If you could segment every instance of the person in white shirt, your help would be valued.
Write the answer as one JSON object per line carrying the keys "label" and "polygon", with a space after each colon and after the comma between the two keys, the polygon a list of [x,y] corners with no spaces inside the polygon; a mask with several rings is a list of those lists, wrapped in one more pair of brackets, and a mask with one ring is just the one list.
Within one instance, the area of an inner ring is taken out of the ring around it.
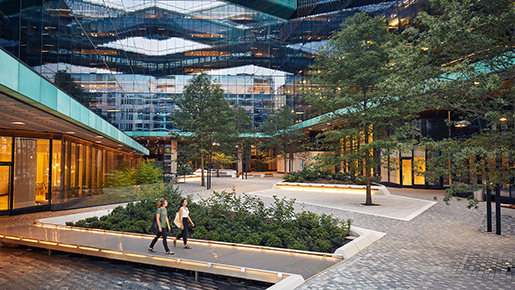
{"label": "person in white shirt", "polygon": [[191,247],[187,244],[188,226],[188,220],[191,224],[193,228],[195,225],[192,221],[189,215],[189,211],[187,207],[188,203],[187,199],[182,199],[181,202],[181,206],[179,212],[180,222],[180,226],[181,232],[179,232],[177,236],[174,240],[174,246],[176,246],[176,241],[182,237],[185,250],[186,249],[191,249]]}

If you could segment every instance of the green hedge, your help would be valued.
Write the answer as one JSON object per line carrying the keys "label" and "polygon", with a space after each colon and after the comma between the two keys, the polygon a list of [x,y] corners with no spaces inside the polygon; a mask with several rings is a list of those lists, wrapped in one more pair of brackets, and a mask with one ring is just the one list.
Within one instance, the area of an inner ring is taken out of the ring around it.
{"label": "green hedge", "polygon": [[[266,206],[263,201],[258,198],[247,195],[238,196],[235,192],[224,192],[215,192],[210,198],[204,199],[197,203],[191,202],[192,197],[188,196],[190,215],[196,226],[190,234],[191,238],[237,243],[332,253],[339,247],[343,245],[351,224],[351,220],[344,221],[328,215],[320,215],[306,210],[296,214],[293,207],[295,200],[280,199],[274,196],[274,201],[270,206]],[[129,232],[148,233],[156,209],[155,205],[160,195],[169,201],[168,211],[171,224],[182,198],[176,188],[168,187],[160,193],[146,199],[138,203],[129,203],[126,208],[120,207],[115,208],[109,215],[98,218],[94,217],[74,223],[67,223],[67,225]],[[171,234],[176,235],[177,229],[172,225],[173,229]]]}
{"label": "green hedge", "polygon": [[[366,183],[365,176],[361,175],[354,176],[348,172],[335,172],[319,170],[315,170],[304,168],[303,170],[294,172],[290,172],[285,174],[283,180],[287,182],[312,183],[316,183],[322,180],[326,181],[324,182],[343,184],[352,184],[365,185]],[[372,176],[372,182],[378,183],[382,181],[380,176]]]}

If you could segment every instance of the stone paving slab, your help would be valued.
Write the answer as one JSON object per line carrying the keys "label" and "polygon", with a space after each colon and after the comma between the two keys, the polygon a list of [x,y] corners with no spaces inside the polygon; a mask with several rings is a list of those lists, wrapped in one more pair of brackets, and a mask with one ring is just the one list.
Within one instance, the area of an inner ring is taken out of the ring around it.
{"label": "stone paving slab", "polygon": [[274,189],[266,190],[252,192],[252,195],[272,197],[274,195],[280,198],[284,197],[289,198],[295,198],[298,203],[311,205],[319,207],[335,209],[339,210],[356,212],[371,215],[408,221],[412,219],[435,204],[436,202],[402,196],[390,195],[373,195],[372,200],[375,206],[368,206],[364,205],[365,199],[365,195],[353,194],[347,194],[320,192],[312,192]]}

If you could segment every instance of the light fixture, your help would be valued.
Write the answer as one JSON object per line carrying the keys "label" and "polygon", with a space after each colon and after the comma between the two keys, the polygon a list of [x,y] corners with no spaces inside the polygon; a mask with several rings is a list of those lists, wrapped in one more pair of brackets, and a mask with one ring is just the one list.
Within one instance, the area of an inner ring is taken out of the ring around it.
{"label": "light fixture", "polygon": [[103,138],[103,136],[98,135],[96,136],[94,137],[96,138]]}
{"label": "light fixture", "polygon": [[25,123],[20,121],[14,121],[12,122],[11,123],[11,124],[18,125],[25,125]]}
{"label": "light fixture", "polygon": [[95,141],[95,143],[102,143],[102,141]]}
{"label": "light fixture", "polygon": [[72,131],[67,131],[69,132],[65,132],[65,134],[69,134],[72,135],[77,133],[73,131]]}
{"label": "light fixture", "polygon": [[506,122],[508,119],[507,118],[503,116],[504,117],[502,117],[498,120],[501,122]]}
{"label": "light fixture", "polygon": [[455,127],[458,128],[463,128],[468,126],[469,124],[470,126],[470,122],[466,120],[464,120],[456,122]]}

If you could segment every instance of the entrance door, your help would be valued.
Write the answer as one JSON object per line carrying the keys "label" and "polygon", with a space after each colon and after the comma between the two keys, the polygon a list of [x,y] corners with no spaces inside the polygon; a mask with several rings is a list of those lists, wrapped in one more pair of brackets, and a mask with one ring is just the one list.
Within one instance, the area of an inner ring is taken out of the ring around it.
{"label": "entrance door", "polygon": [[0,211],[6,211],[10,209],[11,193],[11,166],[0,163]]}

